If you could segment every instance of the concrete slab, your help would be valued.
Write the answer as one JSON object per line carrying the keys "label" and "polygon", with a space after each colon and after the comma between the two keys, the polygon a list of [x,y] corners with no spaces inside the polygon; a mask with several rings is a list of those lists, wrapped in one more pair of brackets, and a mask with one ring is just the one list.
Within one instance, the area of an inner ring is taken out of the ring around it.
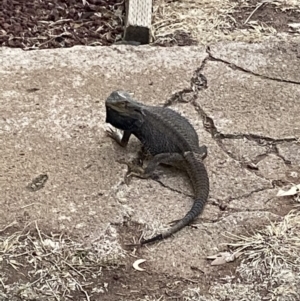
{"label": "concrete slab", "polygon": [[[140,255],[150,261],[152,270],[160,273],[165,272],[183,276],[195,276],[195,270],[191,271],[191,265],[207,272],[210,266],[205,257],[225,247],[220,244],[228,240],[222,235],[226,232],[241,233],[247,229],[255,230],[271,219],[280,218],[276,209],[280,204],[280,200],[264,203],[277,193],[271,181],[288,180],[286,174],[297,168],[299,157],[300,118],[295,108],[299,107],[300,85],[268,79],[236,69],[221,61],[212,61],[202,47],[179,48],[157,48],[146,46],[133,47],[124,45],[104,48],[75,47],[70,49],[25,52],[18,50],[0,49],[0,72],[2,80],[0,86],[0,155],[3,159],[0,163],[0,206],[5,209],[0,212],[0,228],[16,219],[22,225],[29,221],[37,220],[43,229],[66,232],[86,238],[101,234],[110,223],[119,228],[127,221],[142,223],[146,235],[164,228],[169,221],[182,217],[190,207],[192,191],[187,178],[175,169],[164,168],[158,181],[133,179],[128,187],[123,183],[126,167],[116,162],[119,157],[134,157],[140,145],[134,138],[127,149],[122,149],[104,135],[105,119],[104,100],[114,89],[124,89],[135,93],[135,97],[148,104],[162,105],[177,92],[188,90],[194,71],[203,66],[201,72],[207,79],[209,88],[199,91],[196,102],[185,103],[171,102],[171,107],[189,118],[195,127],[201,142],[208,146],[209,155],[205,161],[211,182],[211,193],[205,210],[192,227],[187,227],[171,238],[150,248],[140,249]],[[221,141],[211,135],[205,128],[197,106],[201,108],[213,121],[218,131],[231,137]],[[282,63],[271,59],[278,54],[276,48],[263,48],[264,65],[271,74],[276,73]],[[46,174],[49,178],[38,191],[31,191],[27,188],[40,175]],[[251,63],[262,49],[256,45],[248,45]],[[296,78],[300,71],[295,62],[290,75],[285,69],[288,78]],[[234,49],[234,43],[213,47],[214,55],[218,54],[217,49]],[[264,143],[246,138],[246,134],[259,135]],[[244,164],[255,160],[259,171],[250,169]],[[245,54],[243,49],[235,48],[240,57]],[[292,144],[292,156],[288,151]],[[292,161],[288,167],[287,160]]]}

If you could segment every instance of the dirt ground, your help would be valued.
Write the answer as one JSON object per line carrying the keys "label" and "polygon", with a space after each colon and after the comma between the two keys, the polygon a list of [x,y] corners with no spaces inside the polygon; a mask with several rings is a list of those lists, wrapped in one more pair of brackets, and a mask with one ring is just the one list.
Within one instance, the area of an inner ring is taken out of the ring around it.
{"label": "dirt ground", "polygon": [[[230,15],[237,21],[233,26],[240,29],[250,29],[253,24],[259,25],[264,25],[267,27],[273,28],[279,33],[283,32],[292,33],[297,33],[297,27],[290,26],[293,24],[297,24],[300,18],[300,9],[287,8],[283,9],[279,7],[274,4],[266,2],[264,3],[255,0],[247,1],[247,5],[242,2],[237,6],[236,11]],[[298,28],[298,34],[299,32],[299,26]]]}
{"label": "dirt ground", "polygon": [[[234,2],[233,8],[222,14],[224,23],[214,28],[220,33],[211,38],[201,37],[181,23],[177,25],[184,30],[166,30],[169,24],[155,28],[153,45],[172,46],[211,44],[209,48],[180,48],[140,47],[84,48],[64,49],[76,45],[109,45],[121,38],[124,9],[122,1],[79,1],[58,1],[60,9],[54,9],[49,1],[16,1],[3,1],[0,16],[0,45],[28,50],[58,48],[47,52],[11,52],[0,49],[0,72],[3,76],[0,88],[0,156],[4,159],[0,166],[0,301],[39,300],[121,300],[157,301],[169,300],[222,301],[255,300],[298,301],[300,296],[299,197],[297,191],[286,197],[275,198],[280,189],[298,188],[300,177],[300,136],[298,107],[300,78],[300,54],[299,41],[292,38],[299,33],[299,28],[288,25],[299,23],[300,12],[297,6],[280,6],[277,2],[261,4],[254,0]],[[162,168],[157,180],[133,179],[128,186],[123,182],[128,169],[116,161],[121,157],[134,158],[140,146],[135,140],[123,151],[104,134],[105,114],[102,103],[110,91],[120,87],[135,92],[137,98],[150,104],[169,106],[190,119],[202,141],[208,146],[209,154],[205,162],[211,181],[210,198],[202,216],[175,236],[159,244],[139,249],[126,246],[142,237],[162,230],[169,221],[179,218],[188,210],[192,195],[187,176],[172,169]],[[241,43],[211,43],[220,40],[259,40],[270,35],[287,34],[291,39],[284,43],[247,44]],[[235,258],[214,266],[208,256],[228,251]],[[154,22],[165,16],[157,6],[162,1],[154,1]],[[139,265],[144,271],[133,269],[133,263],[139,259],[147,259]],[[163,1],[176,6],[180,1]],[[32,19],[32,11],[38,12]]]}

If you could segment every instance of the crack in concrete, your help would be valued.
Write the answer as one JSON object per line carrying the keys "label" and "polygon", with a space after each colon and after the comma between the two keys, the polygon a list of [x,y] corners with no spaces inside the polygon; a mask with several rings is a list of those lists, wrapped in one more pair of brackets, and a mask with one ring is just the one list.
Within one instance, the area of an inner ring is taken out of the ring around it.
{"label": "crack in concrete", "polygon": [[285,159],[285,157],[281,154],[280,153],[278,149],[278,144],[274,144],[273,146],[274,150],[272,153],[276,155],[278,157],[282,159],[286,166],[287,165],[292,165],[292,162],[289,160]]}
{"label": "crack in concrete", "polygon": [[[192,89],[194,92],[194,96],[191,103],[195,109],[201,117],[203,122],[204,128],[207,132],[211,134],[211,137],[215,140],[218,145],[229,157],[242,164],[242,163],[234,154],[227,150],[222,141],[222,140],[227,139],[246,139],[249,141],[253,141],[259,146],[269,146],[270,150],[264,155],[266,156],[270,153],[272,153],[279,157],[283,160],[285,164],[290,165],[291,162],[278,153],[277,144],[288,142],[296,142],[297,138],[293,137],[281,138],[278,139],[266,136],[255,134],[250,133],[244,134],[245,133],[235,134],[225,134],[219,131],[216,127],[212,118],[208,116],[206,112],[202,108],[196,101],[199,93],[203,88],[202,86],[198,89]],[[211,57],[207,57],[198,69],[194,73],[193,77],[195,77],[195,73],[198,73],[202,71],[206,65],[207,61],[209,61]],[[191,87],[193,83],[191,78]],[[207,80],[206,84],[205,88],[207,88]],[[200,75],[196,76],[200,77]]]}
{"label": "crack in concrete", "polygon": [[207,115],[206,113],[196,101],[191,102],[195,109],[204,120],[203,120],[206,131],[209,132],[214,140],[233,139],[247,139],[247,140],[256,142],[259,146],[262,146],[278,144],[288,142],[296,142],[298,139],[294,137],[282,138],[277,139],[272,137],[264,136],[256,134],[249,133],[245,134],[246,133],[234,134],[225,134],[219,131],[216,127],[212,118]]}
{"label": "crack in concrete", "polygon": [[[296,142],[297,138],[293,137],[276,139],[271,137],[254,134],[250,133],[246,134],[225,134],[218,131],[216,127],[212,118],[207,115],[207,114],[196,101],[200,91],[208,87],[207,79],[204,74],[201,73],[210,59],[209,55],[203,61],[200,67],[195,70],[192,77],[190,81],[190,87],[175,93],[168,99],[164,105],[166,107],[170,106],[176,102],[185,103],[191,103],[202,118],[203,120],[205,129],[211,134],[212,138],[217,139],[246,139],[250,141],[255,141],[259,145],[263,145],[275,143]],[[184,100],[184,95],[188,93],[188,94],[192,93],[193,94],[190,101]]]}
{"label": "crack in concrete", "polygon": [[[220,211],[225,211],[228,209],[228,205],[233,201],[238,200],[240,200],[244,198],[247,198],[259,192],[265,191],[272,190],[272,189],[271,185],[270,187],[264,187],[255,189],[249,192],[239,196],[235,197],[231,197],[221,200],[214,199],[213,201],[207,202],[211,205],[219,208]],[[270,198],[266,200],[266,203],[270,201],[273,198]],[[244,211],[246,210],[241,210]],[[231,209],[230,207],[229,209]]]}
{"label": "crack in concrete", "polygon": [[[262,75],[256,73],[221,59],[214,57],[211,53],[209,47],[206,50],[208,55],[202,62],[200,66],[194,71],[190,81],[190,87],[175,93],[165,102],[164,107],[168,107],[177,102],[182,103],[190,103],[198,113],[202,120],[204,128],[216,142],[223,152],[224,152],[231,158],[240,164],[244,168],[253,173],[257,176],[266,180],[268,180],[256,173],[255,165],[271,153],[274,154],[283,160],[286,165],[291,165],[290,161],[284,158],[278,151],[277,144],[289,142],[296,142],[297,138],[293,137],[281,138],[278,139],[251,133],[243,134],[245,133],[235,134],[225,134],[219,131],[216,127],[213,119],[209,117],[202,107],[197,103],[197,99],[200,92],[208,87],[208,83],[207,79],[203,73],[203,71],[207,65],[208,61],[217,61],[227,65],[234,70],[238,70],[263,78],[271,80],[296,84],[300,84],[300,82],[296,82],[273,78]],[[226,148],[222,141],[225,139],[246,139],[249,141],[253,141],[259,146],[268,146],[269,150],[265,154],[256,156],[252,162],[243,162],[233,153]],[[163,186],[177,192],[182,193],[167,186]],[[162,186],[164,184],[158,181]],[[253,167],[251,163],[254,163]]]}
{"label": "crack in concrete", "polygon": [[266,79],[278,82],[282,82],[284,83],[300,85],[300,82],[298,81],[289,80],[280,78],[272,77],[271,77],[254,72],[248,69],[242,67],[230,62],[220,58],[213,56],[210,50],[210,47],[208,47],[207,46],[206,51],[209,56],[209,60],[211,61],[215,61],[220,62],[226,65],[233,70],[236,70],[250,74],[254,76],[259,77],[263,79]]}
{"label": "crack in concrete", "polygon": [[[216,127],[212,118],[208,116],[204,110],[201,107],[195,100],[191,103],[195,109],[201,117],[203,121],[204,128],[211,136],[215,141],[222,151],[226,154],[232,159],[239,163],[243,167],[257,176],[263,179],[266,179],[258,174],[256,172],[255,168],[249,168],[249,163],[257,164],[261,160],[265,158],[268,154],[272,153],[279,157],[283,160],[286,165],[290,165],[292,163],[283,157],[279,152],[277,148],[277,144],[288,142],[294,142],[298,140],[294,137],[290,138],[285,138],[277,139],[265,136],[250,133],[246,134],[224,134],[219,131]],[[263,155],[259,155],[251,162],[244,162],[240,160],[237,156],[226,148],[222,141],[225,139],[246,139],[249,141],[254,141],[257,145],[261,147],[268,146],[269,150]]]}
{"label": "crack in concrete", "polygon": [[[204,69],[208,60],[209,60],[209,56],[207,56],[202,62],[200,66],[194,71],[192,76],[190,80],[190,86],[191,87],[182,89],[182,90],[175,93],[165,102],[164,107],[168,107],[177,102],[182,103],[189,103],[196,100],[198,96],[198,92],[208,87],[207,83],[207,79],[203,73],[202,72]],[[187,94],[191,94],[190,99],[185,100],[185,95]]]}
{"label": "crack in concrete", "polygon": [[[251,196],[256,193],[269,190],[272,190],[272,185],[269,186],[271,187],[264,187],[255,189],[249,192],[234,198],[230,198],[228,201],[228,205],[231,201],[237,200],[244,199],[242,198],[247,198]],[[268,201],[269,200],[265,201],[268,202]]]}
{"label": "crack in concrete", "polygon": [[247,139],[247,140],[256,142],[258,145],[263,146],[267,144],[290,142],[294,142],[297,141],[297,138],[293,137],[285,138],[280,138],[278,139],[266,136],[262,136],[262,135],[247,133],[249,134],[224,134],[215,129],[216,130],[216,134],[219,139]]}
{"label": "crack in concrete", "polygon": [[264,209],[246,209],[242,210],[244,209],[232,208],[227,208],[229,209],[225,212],[228,213],[237,213],[252,212],[264,212],[273,213],[272,211]]}
{"label": "crack in concrete", "polygon": [[161,181],[158,179],[153,179],[153,180],[161,185],[161,186],[179,194],[192,198],[194,198],[194,195],[185,193],[181,191],[171,187],[165,184]]}
{"label": "crack in concrete", "polygon": [[[214,224],[222,222],[223,219],[231,216],[236,213],[242,213],[257,212],[261,212],[268,213],[276,215],[279,217],[281,216],[269,209],[243,209],[233,208],[229,208],[225,211],[226,210],[220,210],[219,216],[216,218],[210,219],[206,218],[202,218],[200,217],[190,224],[189,226],[198,229],[198,225],[204,227],[206,227],[206,225]],[[240,227],[245,227],[245,226],[241,224]],[[244,229],[248,230],[248,227]],[[200,219],[200,223],[198,222]]]}
{"label": "crack in concrete", "polygon": [[[224,145],[221,140],[216,140],[217,143],[220,148],[231,158],[242,165],[245,168],[251,171],[252,172],[256,173],[259,169],[256,165],[263,160],[268,157],[268,155],[272,154],[276,156],[281,159],[284,163],[284,164],[289,166],[293,163],[291,161],[284,158],[284,156],[279,153],[277,146],[277,144],[271,144],[268,148],[265,153],[259,154],[250,160],[249,160],[245,158],[244,160],[239,158],[236,154],[227,149]],[[258,176],[262,178],[259,174],[255,174]]]}

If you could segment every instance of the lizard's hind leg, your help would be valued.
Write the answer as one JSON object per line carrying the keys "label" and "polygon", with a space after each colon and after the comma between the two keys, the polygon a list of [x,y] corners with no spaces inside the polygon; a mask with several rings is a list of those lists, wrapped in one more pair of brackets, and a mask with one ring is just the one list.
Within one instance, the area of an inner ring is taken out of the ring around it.
{"label": "lizard's hind leg", "polygon": [[148,176],[148,177],[152,175],[154,171],[157,167],[160,164],[164,164],[173,166],[177,167],[182,166],[183,163],[184,165],[185,160],[183,156],[181,154],[177,153],[162,153],[154,156],[150,161],[144,170],[144,175]]}
{"label": "lizard's hind leg", "polygon": [[136,177],[146,179],[152,177],[153,177],[155,169],[156,169],[159,164],[165,164],[177,167],[182,167],[182,166],[185,162],[184,158],[181,154],[177,153],[163,153],[155,155],[149,162],[148,165],[144,168],[135,164],[131,162],[123,161],[117,161],[119,162],[127,165],[130,171],[127,175],[127,177]]}

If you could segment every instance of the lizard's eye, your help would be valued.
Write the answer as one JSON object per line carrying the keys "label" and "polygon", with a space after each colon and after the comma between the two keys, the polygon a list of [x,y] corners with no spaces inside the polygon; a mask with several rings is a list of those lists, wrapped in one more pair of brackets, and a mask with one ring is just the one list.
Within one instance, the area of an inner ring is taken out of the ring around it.
{"label": "lizard's eye", "polygon": [[127,104],[128,105],[126,101],[123,101],[120,103],[121,107],[126,108],[127,108]]}

